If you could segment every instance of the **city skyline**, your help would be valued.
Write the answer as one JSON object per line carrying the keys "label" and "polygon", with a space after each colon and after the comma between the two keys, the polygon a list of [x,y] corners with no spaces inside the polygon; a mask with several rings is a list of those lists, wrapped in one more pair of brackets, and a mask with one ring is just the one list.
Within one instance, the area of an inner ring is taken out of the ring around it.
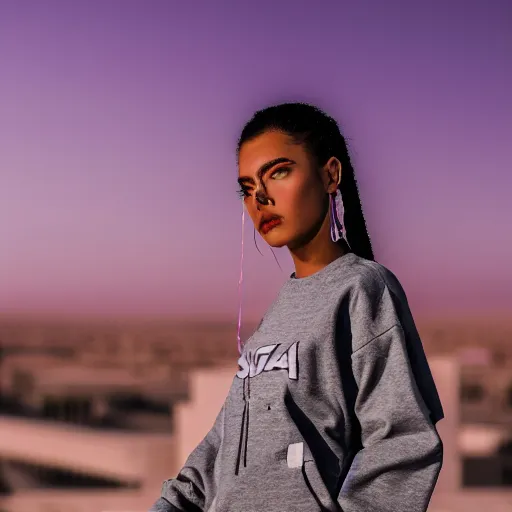
{"label": "city skyline", "polygon": [[[349,144],[377,260],[395,272],[403,284],[415,314],[487,314],[510,311],[512,304],[512,238],[506,220],[512,218],[509,192],[512,188],[511,157],[508,147],[512,129],[511,5],[507,2],[473,2],[462,9],[457,2],[436,2],[426,5],[398,2],[325,5],[304,2],[299,13],[294,3],[234,5],[221,9],[207,3],[200,7],[156,0],[151,2],[3,2],[0,8],[0,44],[2,59],[0,137],[4,142],[0,158],[0,314],[86,316],[197,316],[234,320],[237,313],[241,207],[237,194],[235,148],[240,129],[256,109],[284,100],[312,101],[337,119]],[[276,250],[283,272],[260,238],[261,257],[254,246],[250,220],[245,230],[244,319],[254,321],[261,316],[293,268],[285,250]]]}

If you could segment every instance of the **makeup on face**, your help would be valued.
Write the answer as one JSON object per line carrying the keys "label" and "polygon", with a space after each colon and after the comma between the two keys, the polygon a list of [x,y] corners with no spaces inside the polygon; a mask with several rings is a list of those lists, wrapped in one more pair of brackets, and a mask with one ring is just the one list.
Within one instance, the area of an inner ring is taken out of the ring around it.
{"label": "makeup on face", "polygon": [[266,220],[260,224],[260,231],[264,234],[266,234],[276,227],[279,226],[282,222],[281,218],[278,216],[274,216]]}
{"label": "makeup on face", "polygon": [[[258,194],[259,190],[263,189],[265,193],[262,197],[268,197],[266,193],[266,188],[263,179],[272,169],[272,176],[281,173],[289,173],[288,169],[283,165],[274,170],[274,168],[282,164],[286,164],[289,166],[296,164],[296,162],[286,157],[279,157],[264,164],[259,168],[256,174],[258,184],[256,187],[256,182],[254,178],[246,176],[239,177],[238,182],[240,186],[240,193],[241,197],[249,197],[250,195],[251,189],[256,189],[256,194]],[[260,200],[260,204],[262,204]]]}

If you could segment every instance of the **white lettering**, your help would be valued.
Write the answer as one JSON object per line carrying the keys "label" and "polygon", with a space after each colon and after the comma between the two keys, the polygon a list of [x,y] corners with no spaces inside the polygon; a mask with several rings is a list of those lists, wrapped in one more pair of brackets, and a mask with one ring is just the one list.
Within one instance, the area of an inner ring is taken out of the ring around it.
{"label": "white lettering", "polygon": [[238,378],[242,379],[246,378],[249,374],[250,366],[249,362],[247,359],[246,352],[243,352],[240,357],[238,361],[238,366],[239,364],[240,369],[236,374]]}
{"label": "white lettering", "polygon": [[298,380],[298,341],[289,348],[288,353],[288,364],[289,378],[294,380]]}
{"label": "white lettering", "polygon": [[254,354],[253,362],[252,360],[251,365],[250,378],[260,374],[263,370],[270,356],[275,349],[279,345],[268,345],[270,346],[259,347]]}
{"label": "white lettering", "polygon": [[279,350],[283,345],[276,344],[260,347],[255,350],[244,351],[238,360],[239,370],[236,375],[239,379],[244,379],[248,377],[252,378],[262,373],[277,370],[288,370],[288,377],[293,380],[298,380],[298,342],[296,342],[283,352]]}

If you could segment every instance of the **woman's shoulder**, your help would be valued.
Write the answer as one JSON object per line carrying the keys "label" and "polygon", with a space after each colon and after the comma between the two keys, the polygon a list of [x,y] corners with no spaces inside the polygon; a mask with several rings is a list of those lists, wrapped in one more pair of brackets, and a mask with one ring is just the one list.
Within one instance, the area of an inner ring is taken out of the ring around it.
{"label": "woman's shoulder", "polygon": [[376,261],[366,259],[354,254],[353,253],[348,270],[343,277],[346,281],[350,289],[359,291],[363,293],[375,295],[381,295],[386,288],[394,290],[402,288],[399,280],[393,271],[386,266]]}
{"label": "woman's shoulder", "polygon": [[398,279],[392,271],[384,265],[377,262],[354,256],[344,291],[340,301],[340,312],[350,319],[352,329],[359,332],[358,338],[361,340],[377,336],[400,322],[401,312],[408,310],[408,303],[406,295]]}

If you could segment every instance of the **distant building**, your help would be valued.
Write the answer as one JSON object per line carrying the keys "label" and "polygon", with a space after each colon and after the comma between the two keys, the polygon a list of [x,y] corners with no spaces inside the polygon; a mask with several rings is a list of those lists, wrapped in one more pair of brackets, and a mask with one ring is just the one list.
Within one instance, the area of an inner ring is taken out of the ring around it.
{"label": "distant building", "polygon": [[[145,511],[160,489],[161,482],[175,474],[194,445],[209,428],[219,400],[224,396],[236,366],[236,331],[233,325],[212,324],[194,325],[165,323],[145,324],[43,324],[0,321],[0,511],[17,512],[51,510],[55,512]],[[432,512],[472,512],[485,506],[494,512],[512,511],[512,471],[510,462],[512,437],[512,323],[498,322],[489,325],[467,322],[431,321],[417,324],[445,407],[446,418],[438,424],[445,443],[445,462],[431,507]]]}

